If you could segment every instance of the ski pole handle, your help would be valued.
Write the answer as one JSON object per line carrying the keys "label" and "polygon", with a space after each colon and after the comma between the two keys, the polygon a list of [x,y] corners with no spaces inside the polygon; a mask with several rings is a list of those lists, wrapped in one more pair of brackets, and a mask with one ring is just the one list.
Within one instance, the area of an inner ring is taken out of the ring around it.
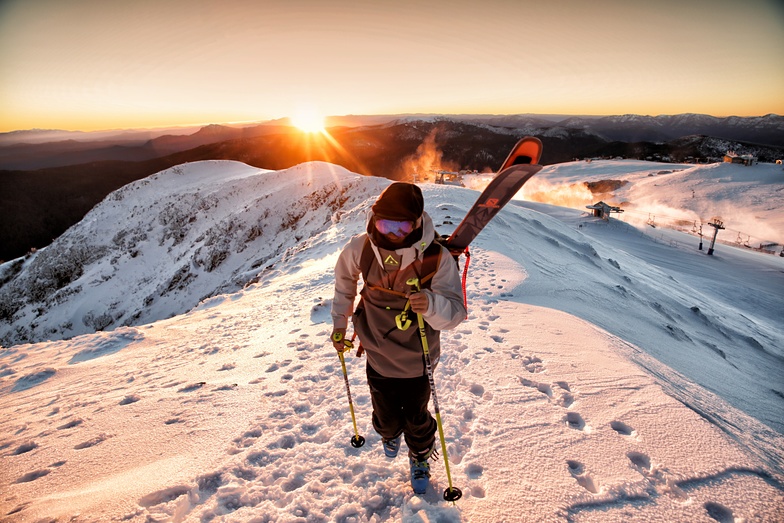
{"label": "ski pole handle", "polygon": [[349,352],[354,346],[353,342],[345,337],[345,333],[340,330],[335,330],[331,336],[331,340],[333,343],[333,347],[340,353]]}

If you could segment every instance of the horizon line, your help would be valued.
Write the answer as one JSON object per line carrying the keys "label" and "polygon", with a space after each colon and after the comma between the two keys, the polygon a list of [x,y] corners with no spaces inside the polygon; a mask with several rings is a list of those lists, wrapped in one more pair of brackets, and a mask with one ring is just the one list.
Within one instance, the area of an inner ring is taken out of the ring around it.
{"label": "horizon line", "polygon": [[[782,116],[774,112],[758,115],[742,115],[730,114],[718,116],[714,114],[693,112],[652,114],[634,113],[595,114],[575,113],[432,113],[412,112],[404,113],[346,114],[325,116],[324,120],[347,118],[380,118],[387,117],[391,119],[409,117],[517,117],[534,116],[554,118],[563,117],[604,118],[622,116],[638,116],[655,118],[659,117],[693,115],[723,119],[728,118],[762,118],[770,116],[778,117]],[[231,121],[191,123],[177,123],[137,127],[120,127],[85,130],[81,129],[43,128],[38,127],[0,131],[0,135],[16,133],[35,132],[92,133],[123,132],[136,131],[154,131],[170,129],[177,129],[202,128],[212,125],[227,126],[247,126],[279,123],[290,126],[291,116],[285,116],[263,120],[237,120]]]}

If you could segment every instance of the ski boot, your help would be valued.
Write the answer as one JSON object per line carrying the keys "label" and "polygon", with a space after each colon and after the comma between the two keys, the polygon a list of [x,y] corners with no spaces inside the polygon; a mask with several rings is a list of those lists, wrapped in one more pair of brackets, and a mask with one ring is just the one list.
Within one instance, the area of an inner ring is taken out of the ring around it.
{"label": "ski boot", "polygon": [[398,454],[400,448],[401,442],[401,434],[397,437],[392,439],[384,439],[382,443],[386,457],[391,459],[395,458]]}
{"label": "ski boot", "polygon": [[420,461],[413,457],[410,457],[410,467],[411,483],[415,494],[425,494],[429,484],[430,472],[430,466],[427,459]]}
{"label": "ski boot", "polygon": [[415,494],[424,494],[429,484],[430,472],[430,465],[428,460],[437,458],[438,454],[435,448],[435,444],[432,444],[430,448],[423,453],[415,455],[409,452],[411,483]]}

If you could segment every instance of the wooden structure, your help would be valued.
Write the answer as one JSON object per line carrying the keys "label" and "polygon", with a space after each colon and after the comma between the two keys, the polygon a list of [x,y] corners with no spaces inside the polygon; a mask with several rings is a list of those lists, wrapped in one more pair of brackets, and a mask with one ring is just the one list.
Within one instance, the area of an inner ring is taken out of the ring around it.
{"label": "wooden structure", "polygon": [[740,164],[746,166],[751,166],[757,163],[758,159],[752,155],[748,154],[744,155],[738,155],[732,151],[728,151],[723,158],[723,162],[726,163]]}
{"label": "wooden structure", "polygon": [[586,208],[592,210],[594,217],[602,218],[603,220],[608,221],[611,213],[620,213],[625,212],[620,207],[612,206],[602,201],[600,201],[594,204],[586,206]]}

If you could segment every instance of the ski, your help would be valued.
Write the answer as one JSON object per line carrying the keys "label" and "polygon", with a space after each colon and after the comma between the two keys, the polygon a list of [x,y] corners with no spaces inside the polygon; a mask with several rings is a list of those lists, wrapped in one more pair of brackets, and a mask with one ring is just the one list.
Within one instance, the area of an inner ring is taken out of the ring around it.
{"label": "ski", "polygon": [[542,150],[542,143],[538,138],[526,136],[518,142],[502,165],[498,173],[484,190],[455,230],[446,241],[446,245],[455,256],[463,252],[490,221],[512,198],[529,179],[543,168],[538,164]]}

